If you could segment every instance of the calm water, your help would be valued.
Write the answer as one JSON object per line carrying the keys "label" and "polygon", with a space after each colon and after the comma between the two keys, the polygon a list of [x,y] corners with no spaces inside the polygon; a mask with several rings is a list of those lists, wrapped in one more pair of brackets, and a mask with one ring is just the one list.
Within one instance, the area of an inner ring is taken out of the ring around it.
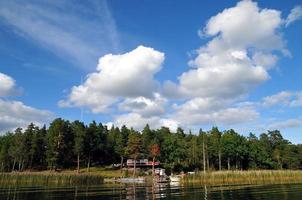
{"label": "calm water", "polygon": [[203,186],[185,186],[187,187],[176,185],[173,186],[169,185],[145,186],[141,185],[107,185],[83,187],[51,187],[35,186],[37,187],[0,186],[0,199],[3,200],[82,200],[90,199],[94,200],[115,199],[131,199],[135,200],[144,199],[156,199],[160,198],[165,199],[199,199],[197,200],[203,199],[212,200],[217,199],[228,200],[233,199],[248,200],[253,199],[258,200],[263,200],[270,199],[268,200],[280,199],[297,200],[302,199],[302,184],[287,184],[283,185],[248,186],[209,187]]}

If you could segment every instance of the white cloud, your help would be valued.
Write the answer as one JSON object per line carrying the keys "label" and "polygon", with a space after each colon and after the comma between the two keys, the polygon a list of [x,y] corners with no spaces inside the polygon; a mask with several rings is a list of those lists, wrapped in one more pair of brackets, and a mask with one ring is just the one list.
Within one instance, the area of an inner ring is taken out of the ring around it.
{"label": "white cloud", "polygon": [[167,101],[167,100],[161,97],[160,96],[157,92],[155,95],[155,99],[154,100],[147,98],[144,97],[130,98],[125,99],[122,103],[119,104],[119,109],[123,111],[128,111],[140,114],[141,115],[144,117],[157,116],[159,116],[165,112],[165,107],[164,107]]}
{"label": "white cloud", "polygon": [[16,94],[17,90],[16,85],[16,81],[11,77],[7,75],[0,72],[0,97],[10,96]]}
{"label": "white cloud", "polygon": [[275,54],[276,50],[282,53],[288,52],[285,48],[285,43],[282,37],[281,29],[283,22],[280,11],[269,9],[263,9],[259,8],[256,2],[246,0],[238,2],[236,6],[225,10],[210,18],[205,27],[200,31],[202,36],[213,37],[210,41],[196,51],[197,57],[189,61],[190,69],[182,74],[178,77],[179,83],[175,83],[168,81],[164,82],[163,90],[166,97],[186,99],[186,101],[175,106],[176,110],[173,115],[176,120],[182,123],[197,125],[200,124],[233,124],[237,123],[250,122],[258,118],[259,114],[253,106],[240,105],[240,102],[255,88],[270,78],[269,71],[274,68],[278,58]]}
{"label": "white cloud", "polygon": [[7,101],[0,99],[0,131],[2,134],[5,130],[6,131],[14,129],[18,127],[26,127],[29,123],[33,122],[37,125],[42,125],[50,121],[53,117],[52,113],[48,111],[44,110],[40,110],[29,106],[24,105],[22,102],[18,101]]}
{"label": "white cloud", "polygon": [[16,81],[11,77],[0,72],[0,133],[14,129],[18,127],[26,127],[30,123],[34,123],[38,125],[41,125],[45,123],[48,123],[53,116],[51,112],[45,110],[41,110],[28,106],[24,105],[23,103],[19,101],[3,100],[1,97],[6,97],[17,94],[21,91],[16,85]]}
{"label": "white cloud", "polygon": [[181,125],[178,121],[172,119],[166,118],[164,118],[160,120],[158,124],[160,124],[157,126],[159,129],[159,125],[162,127],[167,127],[171,130],[169,131],[176,132],[177,128],[182,126]]}
{"label": "white cloud", "polygon": [[268,70],[269,70],[274,67],[278,59],[278,57],[276,55],[263,53],[264,52],[256,52],[253,56],[252,58],[253,62],[254,65],[257,66],[261,66]]}
{"label": "white cloud", "polygon": [[286,119],[288,120],[279,121],[272,123],[269,125],[269,129],[279,129],[277,130],[291,128],[302,127],[302,119]]}
{"label": "white cloud", "polygon": [[270,96],[264,97],[262,100],[262,105],[267,107],[276,106],[281,106],[298,107],[302,106],[302,91],[282,91],[278,93]]}
{"label": "white cloud", "polygon": [[176,120],[183,126],[188,126],[186,127],[194,126],[202,124],[219,125],[226,125],[250,122],[258,118],[259,114],[252,106],[248,105],[235,106],[231,106],[231,100],[225,99],[218,100],[216,99],[211,99],[195,98],[189,101],[188,101],[181,105],[176,107],[176,112],[172,115],[172,119]]}
{"label": "white cloud", "polygon": [[292,93],[287,91],[283,91],[279,93],[271,96],[264,97],[262,101],[263,101],[263,105],[266,106],[273,106],[279,104],[284,104],[288,105],[289,103],[289,98],[291,98],[292,97]]}
{"label": "white cloud", "polygon": [[114,123],[114,124],[118,126],[127,125],[128,127],[132,127],[132,128],[141,130],[146,124],[148,124],[152,127],[157,126],[160,119],[159,117],[155,116],[147,118],[143,117],[139,114],[135,113],[126,113],[128,114],[124,114],[116,116]]}
{"label": "white cloud", "polygon": [[214,36],[219,35],[219,38],[217,38],[217,42],[223,46],[216,46],[216,50],[222,50],[226,48],[244,48],[253,47],[261,49],[278,49],[283,48],[283,42],[280,35],[278,34],[277,29],[282,25],[281,12],[276,10],[270,9],[260,9],[256,2],[247,0],[238,2],[236,6],[231,8],[226,9],[222,12],[210,18],[204,30],[206,35]]}
{"label": "white cloud", "polygon": [[286,26],[290,25],[292,23],[297,20],[301,19],[302,17],[302,6],[295,6],[290,12],[290,13],[286,19],[285,22]]}
{"label": "white cloud", "polygon": [[[213,55],[208,54],[208,52],[201,52],[196,59],[190,63],[198,68],[197,69],[193,69],[183,73],[179,78],[179,91],[186,96],[197,97],[237,97],[248,93],[252,89],[269,78],[268,74],[264,68],[260,66],[253,66],[250,60],[246,57],[246,53],[241,51],[241,55],[236,55],[237,51],[225,51],[223,54]],[[239,58],[238,56],[244,56]]]}
{"label": "white cloud", "polygon": [[58,105],[65,106],[85,106],[92,110],[94,113],[104,112],[112,105],[118,101],[118,99],[129,98],[134,98],[134,100],[126,100],[126,102],[133,101],[138,98],[153,98],[156,91],[158,90],[159,84],[154,78],[154,74],[159,71],[164,60],[164,54],[151,48],[140,46],[135,49],[125,54],[117,55],[107,54],[99,59],[99,63],[97,68],[97,72],[89,74],[83,85],[75,86],[71,89],[71,92],[66,101],[61,101]]}
{"label": "white cloud", "polygon": [[193,113],[195,112],[206,113],[212,112],[225,108],[225,105],[229,105],[234,102],[233,101],[233,100],[225,98],[226,99],[208,98],[193,98],[180,105],[176,105],[175,104],[174,109],[180,112],[184,112]]}
{"label": "white cloud", "polygon": [[296,92],[291,102],[290,101],[290,106],[293,107],[301,107],[302,105],[302,91],[298,92]]}
{"label": "white cloud", "polygon": [[[249,1],[241,1],[235,7],[226,9],[222,12],[211,18],[204,29],[205,34],[214,37],[208,44],[197,50],[197,57],[189,62],[189,65],[195,68],[183,73],[179,78],[179,83],[178,87],[168,82],[164,86],[165,90],[174,88],[176,94],[179,93],[186,97],[190,96],[193,97],[237,97],[248,93],[257,86],[270,78],[268,72],[275,64],[278,57],[271,52],[277,50],[284,51],[284,42],[279,31],[282,21],[281,14],[278,10],[264,9],[260,9],[255,2]],[[171,93],[171,91],[165,93]]]}
{"label": "white cloud", "polygon": [[[279,58],[277,53],[288,54],[282,35],[282,28],[284,28],[284,21],[281,17],[281,12],[277,10],[259,8],[256,2],[245,0],[237,3],[234,7],[226,9],[210,18],[200,35],[206,36],[210,39],[208,43],[196,50],[196,57],[188,62],[190,68],[179,76],[177,84],[168,80],[160,87],[154,76],[161,68],[164,58],[164,54],[153,49],[141,46],[131,52],[120,55],[109,54],[101,58],[96,73],[89,74],[84,84],[73,87],[66,101],[61,101],[61,105],[76,106],[86,106],[96,113],[104,112],[109,108],[114,107],[118,109],[112,123],[118,126],[126,124],[134,128],[141,129],[146,123],[155,128],[165,125],[175,129],[179,126],[185,127],[207,125],[229,125],[241,123],[251,123],[256,121],[259,117],[258,105],[275,104],[274,101],[285,101],[287,97],[280,96],[266,99],[264,103],[247,103],[243,102],[252,90],[261,84],[270,79],[269,73],[276,65]],[[300,104],[297,97],[288,102],[292,106]]]}
{"label": "white cloud", "polygon": [[115,119],[114,124],[120,127],[123,125],[128,125],[126,126],[131,127],[138,130],[142,130],[146,124],[149,124],[150,127],[155,128],[159,128],[163,126],[167,127],[172,131],[176,131],[177,127],[179,126],[178,122],[172,119],[163,118],[157,117],[159,116],[144,117],[139,114],[135,113],[126,113],[128,114],[119,115],[115,117]]}
{"label": "white cloud", "polygon": [[68,1],[20,1],[13,0],[9,1],[2,1],[0,4],[0,20],[13,27],[19,35],[27,39],[34,41],[42,47],[50,51],[59,57],[76,65],[85,69],[92,69],[96,62],[98,56],[118,49],[119,45],[118,35],[113,17],[112,17],[106,1],[85,1],[85,4],[80,3],[74,4]]}

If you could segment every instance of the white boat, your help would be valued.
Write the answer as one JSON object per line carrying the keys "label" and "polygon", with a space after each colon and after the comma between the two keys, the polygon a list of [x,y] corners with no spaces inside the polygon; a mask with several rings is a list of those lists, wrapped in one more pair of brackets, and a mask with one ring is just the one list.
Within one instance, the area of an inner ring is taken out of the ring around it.
{"label": "white boat", "polygon": [[181,176],[169,176],[170,182],[180,182],[181,180]]}
{"label": "white boat", "polygon": [[168,176],[157,176],[153,178],[153,182],[156,183],[168,183],[169,181],[169,180]]}
{"label": "white boat", "polygon": [[121,178],[116,180],[117,182],[126,183],[144,183],[145,181],[145,179],[141,177],[139,178]]}

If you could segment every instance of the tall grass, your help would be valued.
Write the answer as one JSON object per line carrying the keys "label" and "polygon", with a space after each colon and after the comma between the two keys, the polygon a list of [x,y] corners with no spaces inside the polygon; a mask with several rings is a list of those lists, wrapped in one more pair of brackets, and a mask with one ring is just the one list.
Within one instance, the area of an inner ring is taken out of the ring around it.
{"label": "tall grass", "polygon": [[103,183],[103,177],[98,175],[84,174],[70,174],[48,173],[29,173],[24,172],[20,173],[0,173],[0,185],[13,184],[24,185],[22,184],[35,185],[39,184],[46,185],[92,185],[99,184]]}
{"label": "tall grass", "polygon": [[[249,171],[219,171],[203,173],[201,172],[191,175],[186,176],[182,179],[185,184],[198,184],[218,186],[220,185],[259,184],[293,183],[302,183],[302,171],[294,170],[253,170]],[[68,171],[60,173],[42,172],[32,172],[10,173],[0,173],[0,185],[13,184],[22,185],[26,184],[27,185],[95,185],[104,183],[104,178],[117,177],[121,176],[120,170],[110,170],[94,169],[93,172],[77,174],[72,171]]]}
{"label": "tall grass", "polygon": [[265,184],[288,183],[302,183],[302,171],[294,170],[252,170],[250,171],[222,171],[202,173],[202,172],[191,175],[186,176],[183,178],[183,182],[189,184],[194,184],[215,185],[219,185],[242,184]]}

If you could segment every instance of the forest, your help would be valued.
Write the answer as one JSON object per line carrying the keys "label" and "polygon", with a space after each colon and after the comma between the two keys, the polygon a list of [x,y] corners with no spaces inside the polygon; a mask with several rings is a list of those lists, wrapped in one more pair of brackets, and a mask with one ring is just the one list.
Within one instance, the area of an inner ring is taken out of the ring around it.
{"label": "forest", "polygon": [[141,132],[125,126],[109,128],[101,123],[94,121],[87,125],[79,121],[75,121],[71,122],[60,118],[57,118],[50,123],[49,127],[38,127],[32,123],[25,129],[18,128],[13,132],[8,132],[0,137],[0,169],[2,172],[34,170],[32,171],[47,170],[77,169],[86,168],[88,172],[90,167],[109,166],[113,164],[125,163],[125,160],[129,158],[135,159],[144,158],[153,159],[160,162],[162,167],[169,171],[177,172],[184,171],[246,170],[253,169],[302,169],[302,145],[298,144],[294,144],[283,138],[279,130],[268,131],[259,135],[259,137],[252,133],[247,136],[243,136],[232,129],[221,131],[216,127],[204,132],[201,128],[198,133],[185,133],[183,129],[178,128],[176,132],[171,132],[166,126],[156,130],[152,130],[147,124]]}

